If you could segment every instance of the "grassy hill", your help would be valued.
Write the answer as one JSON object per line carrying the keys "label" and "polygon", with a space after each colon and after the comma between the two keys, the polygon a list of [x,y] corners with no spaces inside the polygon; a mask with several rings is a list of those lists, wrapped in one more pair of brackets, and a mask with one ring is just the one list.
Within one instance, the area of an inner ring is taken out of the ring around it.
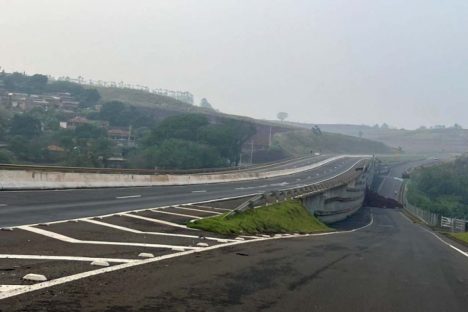
{"label": "grassy hill", "polygon": [[394,151],[396,150],[380,142],[340,134],[323,132],[322,135],[315,135],[309,130],[297,130],[284,133],[276,134],[273,139],[274,145],[278,146],[290,153],[294,155],[300,155],[307,154],[311,152],[330,153],[370,154],[384,154],[396,152]]}
{"label": "grassy hill", "polygon": [[[331,124],[320,124],[318,125],[323,131],[359,137],[361,133],[363,138],[380,142],[392,147],[401,147],[405,153],[420,153],[424,154],[443,153],[461,153],[468,152],[468,130],[454,128],[432,129],[421,129],[413,130],[380,128],[361,125]],[[294,124],[306,128],[311,128],[313,124]]]}

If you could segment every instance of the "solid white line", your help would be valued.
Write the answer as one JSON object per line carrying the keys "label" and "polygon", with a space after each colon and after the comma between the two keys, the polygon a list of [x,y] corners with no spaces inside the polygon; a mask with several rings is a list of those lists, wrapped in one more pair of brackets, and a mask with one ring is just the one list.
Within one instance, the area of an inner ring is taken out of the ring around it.
{"label": "solid white line", "polygon": [[[194,235],[178,234],[173,233],[153,232],[148,232],[137,230],[130,228],[116,225],[99,221],[88,219],[90,220],[84,220],[82,221],[87,222],[102,226],[108,227],[123,231],[130,232],[137,234],[153,235],[164,236],[175,237],[188,238],[199,239],[199,236]],[[220,242],[224,242],[233,241],[235,240],[226,239],[211,237],[203,237],[208,240],[212,240]]]}
{"label": "solid white line", "polygon": [[225,211],[231,211],[232,209],[221,208],[215,207],[205,206],[203,205],[191,204],[191,206],[202,208],[207,208],[216,210]]}
{"label": "solid white line", "polygon": [[448,246],[456,251],[466,257],[468,257],[468,253],[462,250],[447,242],[441,238],[436,234],[433,232],[429,230],[424,228],[425,227],[421,227],[421,229],[422,229],[435,237],[444,244]]}
{"label": "solid white line", "polygon": [[89,262],[98,261],[104,261],[118,263],[129,263],[140,259],[133,260],[131,259],[105,258],[85,257],[63,256],[58,256],[36,255],[27,255],[5,254],[0,254],[0,259],[14,259],[37,260],[54,260],[77,261]]}
{"label": "solid white line", "polygon": [[168,249],[179,248],[183,248],[189,250],[197,250],[201,247],[184,246],[178,245],[154,244],[143,243],[121,242],[97,241],[84,240],[80,240],[52,232],[32,227],[22,226],[21,229],[52,238],[66,242],[76,244],[84,244],[103,245],[126,246],[144,247],[153,248],[164,248]]}
{"label": "solid white line", "polygon": [[123,199],[136,198],[140,198],[143,196],[141,195],[130,195],[126,196],[114,197],[117,199]]}
{"label": "solid white line", "polygon": [[[418,225],[419,227],[420,228],[430,234],[436,238],[444,244],[448,246],[456,251],[466,257],[468,257],[468,253],[462,250],[447,242],[435,233],[427,229],[422,226]],[[400,213],[406,220],[412,224],[414,224],[414,222],[412,221],[406,216],[402,213]]]}
{"label": "solid white line", "polygon": [[222,213],[211,211],[204,210],[191,208],[182,207],[178,206],[175,206],[172,208],[179,209],[192,211],[208,213],[219,215],[223,214]]}
{"label": "solid white line", "polygon": [[197,219],[202,219],[202,217],[190,215],[184,214],[175,213],[171,212],[164,211],[157,209],[149,209],[153,212],[165,214],[178,216],[190,218]]}
{"label": "solid white line", "polygon": [[158,223],[174,227],[177,227],[190,230],[198,231],[197,229],[189,228],[186,226],[170,222],[161,220],[158,219],[145,217],[133,214],[129,214],[125,213],[120,215],[122,215],[122,216],[134,218],[143,220],[151,222]]}
{"label": "solid white line", "polygon": [[0,285],[0,295],[3,292],[8,292],[13,290],[17,290],[26,287],[25,285]]}
{"label": "solid white line", "polygon": [[14,289],[4,293],[0,293],[0,300],[3,299],[42,289],[93,276],[101,274],[115,271],[149,263],[157,262],[168,259],[189,255],[194,253],[207,251],[225,247],[261,241],[280,239],[314,236],[321,236],[355,232],[365,228],[373,224],[373,216],[371,213],[371,222],[367,225],[360,228],[349,231],[321,233],[315,234],[282,236],[266,238],[259,238],[250,240],[238,241],[212,246],[197,250],[193,250],[176,253],[171,254],[129,263],[122,264],[81,273],[31,285],[26,286],[20,289]]}

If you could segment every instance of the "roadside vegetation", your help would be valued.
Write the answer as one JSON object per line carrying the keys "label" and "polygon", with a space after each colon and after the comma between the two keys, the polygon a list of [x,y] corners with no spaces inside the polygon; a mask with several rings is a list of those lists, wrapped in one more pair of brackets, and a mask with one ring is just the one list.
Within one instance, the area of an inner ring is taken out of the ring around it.
{"label": "roadside vegetation", "polygon": [[189,227],[227,235],[241,235],[267,233],[265,234],[284,233],[311,233],[328,231],[332,230],[316,218],[308,213],[299,200],[291,200],[256,209],[252,209],[230,216],[223,215],[201,219],[188,223]]}
{"label": "roadside vegetation", "polygon": [[[61,165],[83,167],[105,167],[179,169],[226,167],[238,165],[243,144],[257,132],[252,122],[224,117],[211,117],[202,114],[178,111],[171,114],[159,112],[158,107],[194,107],[193,111],[197,111],[194,106],[168,97],[149,94],[150,99],[157,101],[152,108],[137,106],[117,100],[104,100],[97,89],[67,81],[54,81],[43,75],[30,76],[19,73],[11,73],[0,72],[0,163]],[[133,95],[132,90],[124,90],[123,94]]]}
{"label": "roadside vegetation", "polygon": [[462,232],[460,233],[448,233],[448,235],[454,237],[456,239],[468,244],[468,232]]}
{"label": "roadside vegetation", "polygon": [[468,156],[465,155],[456,159],[454,162],[440,164],[435,166],[416,170],[411,174],[411,178],[408,184],[407,198],[410,203],[418,207],[449,217],[465,218],[468,217]]}

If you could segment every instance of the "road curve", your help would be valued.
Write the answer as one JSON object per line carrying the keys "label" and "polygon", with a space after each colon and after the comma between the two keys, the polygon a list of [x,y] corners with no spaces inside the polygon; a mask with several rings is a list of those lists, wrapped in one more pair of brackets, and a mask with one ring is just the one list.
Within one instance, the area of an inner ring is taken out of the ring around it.
{"label": "road curve", "polygon": [[[334,235],[274,240],[240,245],[187,256],[85,279],[49,289],[3,300],[0,305],[14,310],[29,311],[140,311],[186,311],[189,306],[191,311],[410,311],[465,311],[468,304],[468,258],[442,243],[430,233],[409,221],[398,210],[370,209],[373,215],[373,224],[359,231]],[[366,222],[366,214],[369,209],[363,209],[360,214],[347,222]]]}
{"label": "road curve", "polygon": [[[25,191],[0,191],[0,227],[14,226],[25,224],[46,222],[91,216],[159,206],[181,204],[229,197],[240,196],[310,184],[329,178],[344,172],[353,166],[360,158],[344,158],[333,161],[317,168],[291,175],[272,178],[238,182],[194,185],[120,188],[59,190]],[[298,162],[290,165],[298,166]]]}

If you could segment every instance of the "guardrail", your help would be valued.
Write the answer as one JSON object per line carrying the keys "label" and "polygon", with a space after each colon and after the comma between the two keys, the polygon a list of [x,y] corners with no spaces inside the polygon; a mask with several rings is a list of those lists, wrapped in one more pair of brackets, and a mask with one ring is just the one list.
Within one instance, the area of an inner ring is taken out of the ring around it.
{"label": "guardrail", "polygon": [[297,199],[319,194],[327,190],[333,189],[348,184],[362,175],[364,169],[368,162],[365,158],[359,161],[346,171],[333,177],[317,182],[305,186],[289,188],[275,191],[271,191],[257,194],[252,198],[243,203],[233,210],[227,216],[235,214],[253,208],[291,199]]}
{"label": "guardrail", "polygon": [[301,156],[303,157],[292,158],[288,158],[278,162],[273,162],[240,167],[231,167],[213,168],[195,169],[175,170],[153,169],[134,169],[112,168],[103,168],[81,167],[57,166],[35,165],[3,164],[0,164],[0,170],[28,170],[32,171],[55,172],[78,173],[118,174],[149,175],[178,174],[192,174],[215,173],[219,172],[223,173],[234,172],[242,172],[256,170],[266,168],[277,165],[287,164],[289,162],[303,160],[301,159],[313,158],[310,156]]}

